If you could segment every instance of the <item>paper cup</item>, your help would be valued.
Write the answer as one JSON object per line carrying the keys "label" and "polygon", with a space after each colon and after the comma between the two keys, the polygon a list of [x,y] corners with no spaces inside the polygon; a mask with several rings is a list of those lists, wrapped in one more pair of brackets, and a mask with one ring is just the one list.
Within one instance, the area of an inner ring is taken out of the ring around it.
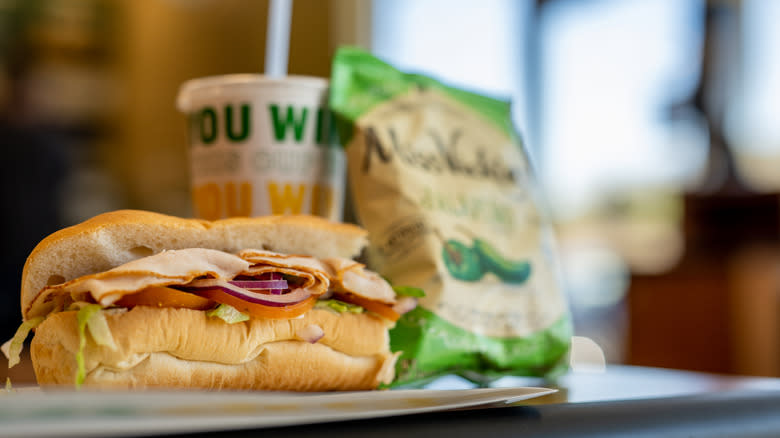
{"label": "paper cup", "polygon": [[201,78],[188,81],[181,86],[177,100],[177,107],[189,117],[189,157],[194,214],[198,217],[211,220],[236,216],[255,216],[277,214],[312,214],[341,221],[345,186],[345,159],[343,149],[333,140],[335,132],[327,108],[328,81],[321,78],[297,76],[274,78],[251,74],[241,74]]}

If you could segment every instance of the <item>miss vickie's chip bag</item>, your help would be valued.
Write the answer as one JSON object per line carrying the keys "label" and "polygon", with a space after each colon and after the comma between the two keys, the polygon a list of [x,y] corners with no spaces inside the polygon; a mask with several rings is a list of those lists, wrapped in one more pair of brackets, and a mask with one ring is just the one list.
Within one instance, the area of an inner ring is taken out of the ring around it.
{"label": "miss vickie's chip bag", "polygon": [[572,326],[558,276],[550,226],[540,213],[528,160],[512,123],[509,103],[453,88],[426,76],[403,73],[360,49],[341,48],[334,58],[329,102],[347,155],[349,188],[356,218],[369,232],[371,244],[366,255],[368,264],[395,284],[405,284],[421,288],[427,293],[416,309],[402,317],[391,332],[391,350],[403,352],[397,364],[396,386],[415,386],[446,374],[457,374],[481,384],[502,376],[554,376],[567,368]]}

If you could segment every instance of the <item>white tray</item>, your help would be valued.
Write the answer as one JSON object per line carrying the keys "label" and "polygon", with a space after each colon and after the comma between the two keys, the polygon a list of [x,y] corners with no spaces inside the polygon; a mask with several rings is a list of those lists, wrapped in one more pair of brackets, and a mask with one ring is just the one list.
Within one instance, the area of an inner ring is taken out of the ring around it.
{"label": "white tray", "polygon": [[310,394],[263,392],[176,392],[170,391],[138,392],[42,391],[35,389],[22,389],[0,395],[0,435],[5,437],[18,436],[113,436],[203,432],[219,430],[271,427],[390,416],[461,408],[494,403],[512,403],[552,393],[557,390],[537,387],[516,387],[455,390],[399,390]]}

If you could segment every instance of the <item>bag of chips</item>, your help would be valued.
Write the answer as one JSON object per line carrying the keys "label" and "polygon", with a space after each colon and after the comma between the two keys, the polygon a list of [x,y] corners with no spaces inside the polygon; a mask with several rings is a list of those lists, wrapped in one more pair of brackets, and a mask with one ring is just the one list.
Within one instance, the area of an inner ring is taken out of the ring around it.
{"label": "bag of chips", "polygon": [[329,100],[348,159],[348,186],[356,220],[369,231],[370,244],[366,257],[368,265],[393,283],[419,287],[427,293],[416,309],[403,316],[391,331],[391,349],[403,352],[397,364],[396,386],[420,385],[442,375],[455,374],[483,384],[502,376],[553,376],[567,369],[572,325],[559,280],[551,226],[540,211],[531,170],[520,139],[513,127],[509,103],[450,87],[428,76],[404,73],[360,49],[340,48],[334,59]]}

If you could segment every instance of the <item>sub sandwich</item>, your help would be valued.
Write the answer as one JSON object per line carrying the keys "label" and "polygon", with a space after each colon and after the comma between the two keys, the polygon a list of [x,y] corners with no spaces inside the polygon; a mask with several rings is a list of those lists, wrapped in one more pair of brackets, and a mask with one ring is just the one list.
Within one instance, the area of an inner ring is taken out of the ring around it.
{"label": "sub sandwich", "polygon": [[275,216],[208,221],[180,218],[144,211],[124,210],[106,213],[56,232],[40,242],[28,257],[22,275],[21,304],[23,323],[12,340],[2,346],[11,366],[16,363],[28,330],[35,332],[30,344],[30,354],[37,381],[41,386],[72,385],[100,388],[176,388],[307,391],[353,390],[374,389],[393,380],[397,353],[390,352],[388,329],[417,303],[413,297],[402,295],[382,278],[353,260],[368,242],[363,228],[309,216]]}

